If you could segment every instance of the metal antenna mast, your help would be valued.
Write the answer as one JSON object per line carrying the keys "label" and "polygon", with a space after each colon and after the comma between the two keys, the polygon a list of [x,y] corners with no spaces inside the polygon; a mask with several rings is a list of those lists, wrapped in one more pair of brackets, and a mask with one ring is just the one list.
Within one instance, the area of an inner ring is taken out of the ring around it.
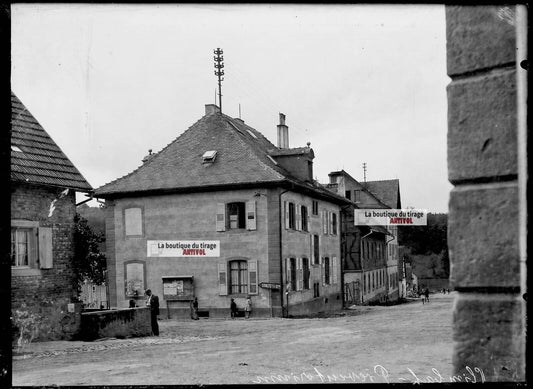
{"label": "metal antenna mast", "polygon": [[365,161],[362,166],[364,171],[364,182],[366,182],[366,169],[367,171],[366,167],[367,165]]}
{"label": "metal antenna mast", "polygon": [[219,104],[220,112],[222,112],[222,103],[221,96],[222,98],[221,89],[221,82],[225,79],[223,78],[224,74],[224,65],[223,61],[224,59],[222,55],[223,54],[223,50],[219,48],[213,51],[216,55],[214,58],[215,63],[214,64],[215,69],[214,74],[218,77],[219,99]]}

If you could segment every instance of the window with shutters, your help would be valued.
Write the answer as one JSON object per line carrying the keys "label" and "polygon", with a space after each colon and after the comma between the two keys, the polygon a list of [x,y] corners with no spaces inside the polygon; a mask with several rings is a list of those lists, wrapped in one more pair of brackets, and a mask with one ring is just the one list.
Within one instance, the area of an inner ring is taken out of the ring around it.
{"label": "window with shutters", "polygon": [[234,202],[232,203],[228,203],[227,206],[228,221],[227,226],[228,229],[243,229],[246,227],[245,208],[245,202]]}
{"label": "window with shutters", "polygon": [[35,275],[40,274],[38,269],[48,269],[53,267],[52,238],[52,227],[39,227],[39,222],[23,220],[11,220],[11,241],[10,252],[11,266],[14,272],[13,275]]}
{"label": "window with shutters", "polygon": [[227,262],[220,262],[218,265],[219,295],[226,295],[230,294],[237,295],[258,294],[258,269],[256,260],[235,259]]}
{"label": "window with shutters", "polygon": [[229,261],[229,276],[230,294],[244,294],[248,293],[248,264],[246,260],[242,260]]}
{"label": "window with shutters", "polygon": [[302,205],[301,208],[301,230],[307,232],[308,232],[308,211],[307,207]]}
{"label": "window with shutters", "polygon": [[216,231],[241,230],[257,230],[256,209],[256,201],[250,201],[245,202],[241,201],[235,201],[237,202],[221,203],[217,203],[216,216]]}

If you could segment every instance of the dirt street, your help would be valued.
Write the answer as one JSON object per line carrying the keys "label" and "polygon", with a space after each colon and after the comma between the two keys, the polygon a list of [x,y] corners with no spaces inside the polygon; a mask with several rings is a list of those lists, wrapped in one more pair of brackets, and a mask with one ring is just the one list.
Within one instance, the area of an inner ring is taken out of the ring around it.
{"label": "dirt street", "polygon": [[[382,382],[449,381],[452,374],[452,307],[454,294],[432,294],[428,305],[420,301],[388,307],[360,307],[341,316],[312,319],[247,319],[226,320],[204,319],[197,321],[160,320],[161,336],[129,339],[110,339],[93,342],[52,342],[34,343],[25,350],[26,354],[14,354],[13,367],[13,385],[99,385],[190,384],[315,383],[326,382]],[[481,374],[474,372],[477,380],[481,380]]]}

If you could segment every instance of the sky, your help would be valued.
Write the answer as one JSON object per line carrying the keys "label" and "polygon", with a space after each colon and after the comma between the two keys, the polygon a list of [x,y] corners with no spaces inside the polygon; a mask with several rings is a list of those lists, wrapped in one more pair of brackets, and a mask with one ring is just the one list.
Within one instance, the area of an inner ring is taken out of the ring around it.
{"label": "sky", "polygon": [[12,63],[11,88],[94,188],[127,174],[137,168],[149,150],[160,151],[205,114],[205,104],[214,104],[218,85],[213,66],[213,49],[223,49],[225,75],[222,85],[222,109],[225,114],[241,118],[276,145],[280,111],[286,115],[290,147],[304,147],[309,141],[315,154],[314,175],[319,182],[327,184],[329,172],[343,169],[359,181],[363,181],[363,162],[367,165],[366,180],[400,179],[402,208],[411,207],[436,212],[447,212],[449,193],[452,187],[447,180],[446,144],[447,122],[446,87],[450,81],[447,73],[444,5],[208,5],[190,4],[140,5],[80,4],[13,4],[12,9]]}

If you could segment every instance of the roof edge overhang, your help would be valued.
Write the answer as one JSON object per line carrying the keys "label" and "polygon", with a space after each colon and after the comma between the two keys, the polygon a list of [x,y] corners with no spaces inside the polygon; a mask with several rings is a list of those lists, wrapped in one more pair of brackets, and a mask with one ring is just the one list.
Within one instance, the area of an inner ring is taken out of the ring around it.
{"label": "roof edge overhang", "polygon": [[97,198],[112,200],[120,198],[126,198],[146,196],[153,196],[175,194],[195,193],[200,192],[211,192],[227,190],[249,189],[258,188],[274,188],[278,187],[306,194],[312,197],[329,201],[341,205],[350,204],[350,201],[344,198],[309,187],[304,184],[288,180],[280,180],[276,181],[265,181],[245,183],[224,184],[203,186],[198,186],[182,188],[154,189],[134,191],[123,192],[99,193],[95,192],[94,197]]}
{"label": "roof edge overhang", "polygon": [[71,189],[78,192],[85,193],[93,193],[94,189],[91,187],[88,188],[79,186],[66,185],[52,184],[32,181],[28,181],[17,179],[13,179],[13,177],[10,181],[10,182],[15,183],[32,185],[37,186],[60,188],[64,189],[66,188]]}

